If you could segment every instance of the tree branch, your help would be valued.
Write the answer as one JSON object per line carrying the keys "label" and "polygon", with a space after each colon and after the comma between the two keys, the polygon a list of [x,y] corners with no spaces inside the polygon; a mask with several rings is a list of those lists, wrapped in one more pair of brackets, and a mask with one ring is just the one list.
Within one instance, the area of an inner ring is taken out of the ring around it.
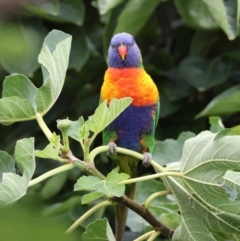
{"label": "tree branch", "polygon": [[110,200],[119,204],[127,207],[135,212],[147,221],[153,227],[155,231],[160,231],[161,233],[162,234],[169,238],[170,238],[173,236],[174,232],[175,231],[166,226],[155,218],[145,207],[138,204],[126,196],[124,195],[120,197],[111,197]]}

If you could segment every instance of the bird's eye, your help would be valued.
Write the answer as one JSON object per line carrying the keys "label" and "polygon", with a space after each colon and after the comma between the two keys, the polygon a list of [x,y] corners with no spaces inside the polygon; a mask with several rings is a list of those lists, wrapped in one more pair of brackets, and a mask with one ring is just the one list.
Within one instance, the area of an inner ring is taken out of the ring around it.
{"label": "bird's eye", "polygon": [[113,45],[111,45],[111,48],[115,48],[115,46]]}
{"label": "bird's eye", "polygon": [[128,45],[132,46],[134,45],[134,42],[133,42]]}

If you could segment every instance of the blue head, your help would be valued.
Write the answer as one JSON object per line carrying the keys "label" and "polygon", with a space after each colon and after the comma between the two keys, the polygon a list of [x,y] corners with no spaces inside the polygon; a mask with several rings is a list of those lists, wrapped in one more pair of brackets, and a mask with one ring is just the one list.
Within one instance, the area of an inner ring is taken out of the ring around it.
{"label": "blue head", "polygon": [[119,68],[138,67],[142,67],[142,60],[140,51],[132,35],[131,35],[127,33],[121,33],[114,35],[112,39],[110,45],[108,52],[108,66],[110,67]]}

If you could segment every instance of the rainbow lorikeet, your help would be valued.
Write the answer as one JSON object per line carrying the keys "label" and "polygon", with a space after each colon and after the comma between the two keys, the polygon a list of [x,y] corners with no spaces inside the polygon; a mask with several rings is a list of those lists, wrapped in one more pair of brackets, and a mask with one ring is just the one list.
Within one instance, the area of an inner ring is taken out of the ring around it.
{"label": "rainbow lorikeet", "polygon": [[[140,51],[132,35],[125,33],[120,33],[113,36],[108,52],[108,68],[105,73],[104,80],[101,90],[101,101],[107,100],[109,102],[114,98],[131,97],[133,100],[130,106],[125,109],[103,132],[103,142],[110,145],[110,158],[120,167],[120,171],[129,174],[131,178],[137,176],[139,160],[130,156],[120,154],[112,155],[116,146],[125,148],[144,154],[143,164],[147,165],[152,159],[151,153],[153,152],[154,142],[154,135],[159,115],[160,104],[159,99],[159,94],[156,86],[149,75],[145,72]],[[124,232],[127,215],[127,210],[124,206],[116,205],[115,211],[116,213],[116,237],[117,241],[121,241]],[[135,191],[135,185],[131,183],[126,189],[126,195],[132,199]]]}

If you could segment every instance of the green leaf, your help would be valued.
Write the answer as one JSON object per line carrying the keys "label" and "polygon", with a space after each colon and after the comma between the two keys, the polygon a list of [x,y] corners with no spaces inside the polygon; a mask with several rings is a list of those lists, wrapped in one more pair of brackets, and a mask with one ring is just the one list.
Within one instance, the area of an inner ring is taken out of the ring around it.
{"label": "green leaf", "polygon": [[101,15],[104,14],[105,14],[109,11],[114,8],[122,2],[124,1],[122,0],[97,0],[97,1],[99,12]]}
{"label": "green leaf", "polygon": [[38,4],[38,6],[30,5],[26,5],[27,10],[36,15],[42,18],[47,19],[53,21],[67,23],[73,23],[79,26],[81,26],[83,23],[85,15],[85,9],[84,5],[81,0],[60,0],[60,1],[57,5],[51,2]]}
{"label": "green leaf", "polygon": [[71,126],[69,129],[68,134],[70,137],[78,141],[82,140],[81,139],[82,134],[81,136],[80,133],[80,129],[83,125],[84,124],[84,120],[83,117],[78,117],[80,118],[76,121],[72,121]]}
{"label": "green leaf", "polygon": [[7,24],[0,24],[0,40],[1,44],[0,49],[0,60],[2,65],[7,72],[12,73],[20,73],[32,76],[35,71],[39,66],[36,56],[37,56],[41,48],[41,44],[45,35],[45,31],[38,21],[26,22],[22,21],[24,22],[20,24],[15,23]]}
{"label": "green leaf", "polygon": [[44,200],[48,200],[50,199],[59,193],[63,187],[67,180],[68,176],[68,172],[62,172],[64,173],[60,173],[49,178],[48,180],[41,190],[41,195]]}
{"label": "green leaf", "polygon": [[129,0],[122,11],[118,19],[118,22],[114,33],[127,32],[133,35],[136,35],[139,31],[145,24],[151,16],[153,13],[155,9],[162,0],[148,1],[150,0],[140,0],[142,1],[136,0]]}
{"label": "green leaf", "polygon": [[68,60],[71,42],[71,37],[61,31],[53,30],[46,38],[43,44],[43,47],[39,56],[39,61],[42,65],[44,80],[43,86],[38,89],[32,84],[28,78],[23,75],[15,75],[7,77],[4,82],[3,97],[0,101],[0,107],[1,111],[0,116],[0,123],[7,125],[17,122],[35,119],[37,112],[43,115],[50,109],[57,99],[62,89],[68,64]]}
{"label": "green leaf", "polygon": [[86,190],[93,191],[100,193],[102,193],[108,196],[114,196],[119,197],[123,195],[125,191],[125,185],[121,184],[117,184],[121,181],[125,180],[129,178],[129,175],[128,175],[124,173],[116,173],[114,170],[108,174],[106,178],[106,180],[102,180],[97,177],[91,176],[83,176],[79,178],[77,182],[74,186],[74,191]]}
{"label": "green leaf", "polygon": [[26,139],[19,140],[16,144],[14,156],[15,161],[23,176],[16,175],[18,174],[8,172],[2,174],[2,181],[0,184],[0,208],[13,203],[26,194],[26,191],[28,187],[28,184],[32,177],[35,169],[34,146],[34,138],[30,138]]}
{"label": "green leaf", "polygon": [[208,116],[223,115],[229,115],[234,113],[240,111],[240,85],[236,85],[228,89],[217,96],[206,106],[204,110],[199,113],[196,117],[197,118]]}
{"label": "green leaf", "polygon": [[[223,231],[235,234],[240,234],[239,223],[240,225],[240,216],[237,210],[240,204],[240,201],[233,201],[229,199],[231,195],[222,184],[224,180],[223,175],[224,177],[225,172],[231,170],[231,169],[240,170],[240,166],[239,157],[240,153],[239,146],[240,136],[224,136],[221,138],[216,140],[217,134],[214,134],[208,131],[204,131],[194,138],[188,140],[185,144],[183,153],[181,170],[184,174],[184,178],[183,181],[187,189],[191,194],[192,199],[194,195],[203,205],[205,210],[218,225],[214,225],[214,231]],[[229,187],[234,191],[235,186],[228,182]]]}
{"label": "green leaf", "polygon": [[27,138],[29,139],[24,139],[17,141],[15,148],[14,157],[16,163],[18,167],[21,171],[23,175],[22,176],[28,183],[31,179],[34,173],[35,169],[35,165],[34,148],[34,138]]}
{"label": "green leaf", "polygon": [[169,163],[180,161],[182,154],[183,146],[185,141],[190,138],[194,136],[195,136],[195,134],[191,132],[182,132],[179,136],[177,140],[169,139],[167,139],[163,141],[156,141],[155,144],[153,155],[153,160],[157,162],[161,165],[165,165]]}
{"label": "green leaf", "polygon": [[175,0],[174,2],[176,6],[178,11],[186,23],[190,26],[194,28],[209,29],[221,28],[227,35],[230,40],[233,40],[238,34],[239,10],[240,0],[220,0],[217,5],[214,1],[197,0],[193,0],[181,1]]}
{"label": "green leaf", "polygon": [[70,210],[77,206],[80,206],[81,204],[81,196],[72,196],[66,200],[62,202],[58,202],[48,206],[42,211],[42,217],[52,217],[57,215],[61,215],[65,213],[68,213],[69,211]]}
{"label": "green leaf", "polygon": [[183,60],[179,66],[179,70],[180,76],[184,79],[191,85],[200,91],[204,91],[216,85],[218,85],[226,81],[230,75],[232,70],[232,64],[229,62],[223,62],[222,58],[217,58],[209,62],[206,60],[199,57],[193,56],[195,57],[189,57]]}
{"label": "green leaf", "polygon": [[[25,76],[20,74],[15,74],[17,75],[7,76],[5,79],[3,85],[3,90],[2,97],[5,98],[15,96],[19,97],[19,98],[28,100],[34,109],[36,109],[36,105],[35,100],[37,92],[37,89],[29,79]],[[13,84],[14,82],[14,86]]]}
{"label": "green leaf", "polygon": [[[178,12],[181,16],[185,23],[191,27],[198,29],[215,29],[219,27],[217,22],[213,16],[209,12],[208,7],[209,9],[208,2],[204,2],[203,0],[185,0],[184,3],[182,1],[174,0],[174,3],[176,7]],[[216,9],[217,11],[217,6]]]}
{"label": "green leaf", "polygon": [[103,196],[104,194],[100,192],[91,192],[93,193],[86,194],[82,196],[82,200],[81,202],[82,204],[86,204],[99,198]]}
{"label": "green leaf", "polygon": [[89,118],[85,123],[84,125],[86,125],[87,129],[93,132],[94,132],[95,135],[99,133],[111,123],[115,118],[131,104],[132,100],[131,98],[127,97],[120,99],[112,99],[108,106],[106,101],[100,104],[93,115],[89,117]]}
{"label": "green leaf", "polygon": [[221,131],[225,129],[224,124],[223,126],[222,119],[218,116],[212,116],[208,118],[210,119],[209,120],[210,128],[211,132],[215,133]]}
{"label": "green leaf", "polygon": [[56,135],[54,132],[52,137],[54,140],[54,141],[48,144],[44,150],[36,150],[35,152],[35,156],[42,158],[48,158],[50,159],[59,161],[60,159],[59,155],[60,151],[60,136],[56,136]]}
{"label": "green leaf", "polygon": [[2,174],[5,173],[11,172],[15,172],[15,163],[12,157],[8,153],[4,151],[0,151],[0,184],[2,180]]}
{"label": "green leaf", "polygon": [[209,50],[213,45],[215,43],[219,40],[219,35],[215,33],[217,32],[215,31],[196,31],[196,32],[191,42],[190,51],[190,55],[193,56],[198,56],[203,57],[207,54]]}
{"label": "green leaf", "polygon": [[173,178],[168,178],[171,180],[167,182],[170,188],[173,193],[175,198],[179,205],[181,214],[182,214],[181,218],[182,218],[180,226],[176,229],[172,238],[173,241],[185,240],[192,241],[203,241],[201,240],[210,241],[217,241],[213,236],[209,230],[208,230],[206,221],[202,219],[200,215],[193,209],[195,204],[192,200],[190,195],[189,197],[182,189],[183,189],[181,185]]}
{"label": "green leaf", "polygon": [[[237,198],[237,192],[239,191],[238,180],[235,176],[239,176],[240,164],[239,158],[240,154],[239,144],[240,136],[223,136],[220,138],[216,138],[220,133],[213,134],[211,131],[205,131],[194,137],[189,139],[185,142],[182,155],[180,171],[183,175],[183,178],[171,177],[163,178],[164,182],[171,191],[179,205],[182,216],[182,220],[181,224],[176,231],[172,240],[202,240],[203,236],[207,240],[216,240],[211,232],[218,233],[230,233],[233,235],[240,235],[240,221],[239,208],[240,202]],[[236,172],[233,176],[229,178],[232,170]]]}
{"label": "green leaf", "polygon": [[98,220],[88,225],[86,230],[82,236],[82,240],[85,241],[114,241],[116,240],[114,236],[111,228],[106,218],[100,220]]}
{"label": "green leaf", "polygon": [[180,77],[178,69],[174,68],[176,69],[173,69],[168,73],[166,77],[167,77],[165,81],[164,79],[161,84],[161,93],[165,92],[164,93],[169,101],[173,102],[184,98],[190,95],[191,92],[192,94],[193,88],[193,87],[187,83],[184,83],[183,85],[184,80]]}
{"label": "green leaf", "polygon": [[36,98],[37,107],[37,111],[43,115],[50,109],[57,99],[62,89],[64,83],[67,67],[68,69],[68,63],[70,51],[71,41],[71,36],[62,32],[58,30],[53,30],[45,39],[42,50],[38,58],[39,63],[42,65],[42,69],[44,80],[44,85],[38,91]]}
{"label": "green leaf", "polygon": [[9,125],[17,121],[24,121],[28,120],[35,119],[35,111],[33,107],[29,101],[25,99],[22,99],[16,96],[12,96],[14,97],[9,97],[1,99],[0,100],[0,110],[1,108],[0,117],[0,123],[5,125]]}

